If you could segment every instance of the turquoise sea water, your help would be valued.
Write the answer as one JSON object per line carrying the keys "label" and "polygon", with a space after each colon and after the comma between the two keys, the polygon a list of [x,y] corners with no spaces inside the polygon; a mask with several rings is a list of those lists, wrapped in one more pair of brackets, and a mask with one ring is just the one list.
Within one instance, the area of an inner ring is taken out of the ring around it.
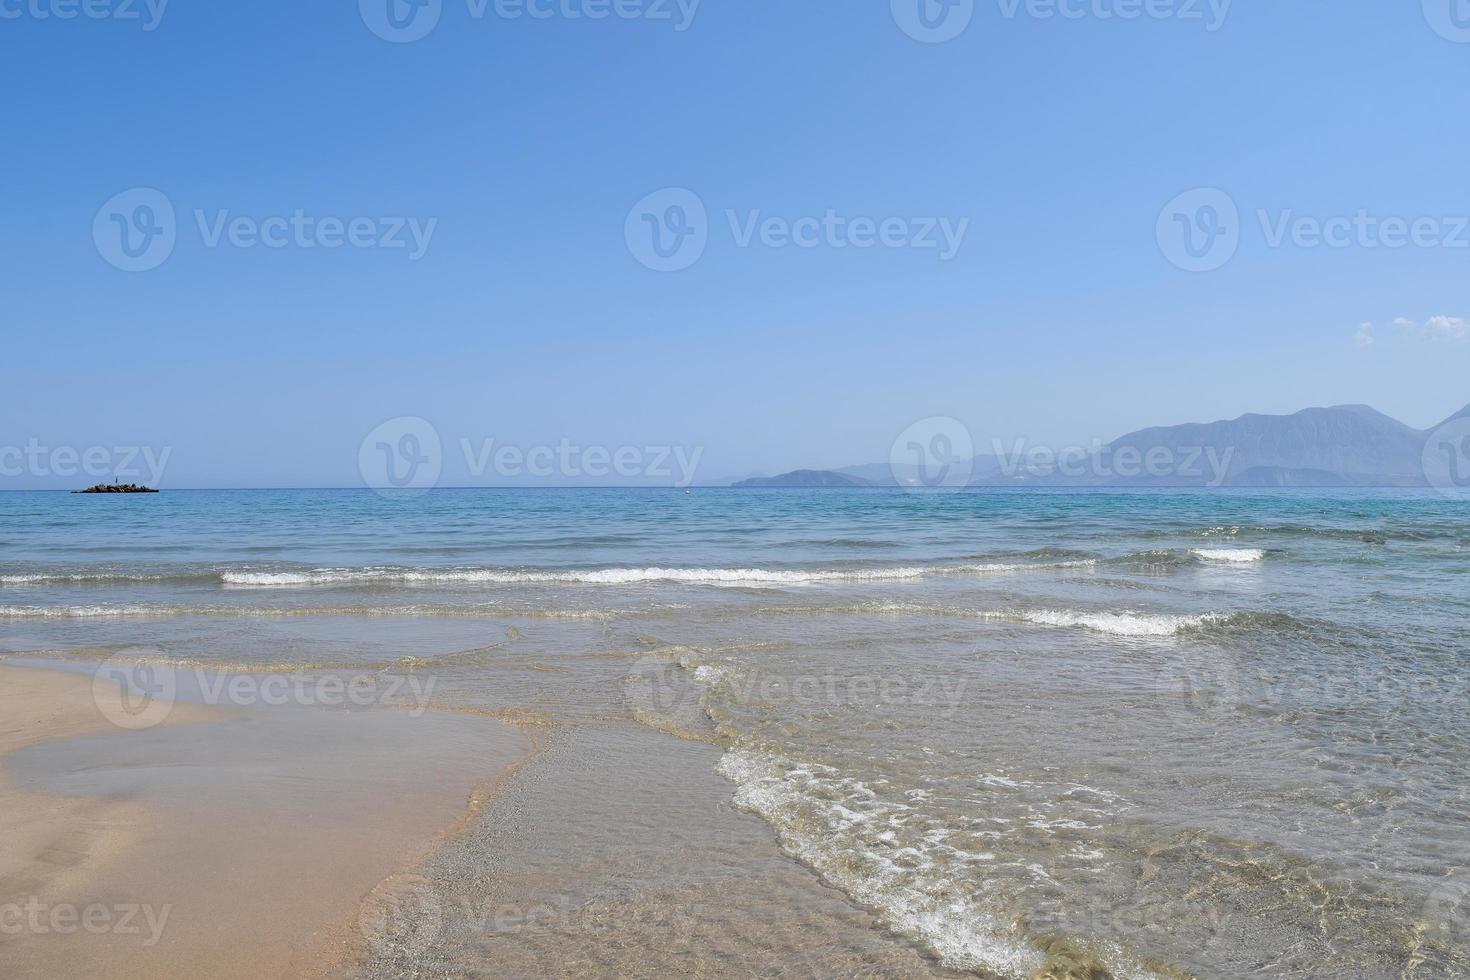
{"label": "turquoise sea water", "polygon": [[[367,491],[203,491],[127,497],[0,493],[0,650],[86,661],[119,653],[250,671],[404,667],[434,675],[439,707],[490,712],[572,732],[623,726],[714,746],[729,802],[762,819],[783,851],[943,969],[1029,978],[1076,965],[1117,975],[1428,977],[1469,974],[1470,748],[1470,501],[1411,491],[1177,493],[1047,492],[462,490],[390,497]],[[492,954],[449,930],[444,955],[465,969]]]}
{"label": "turquoise sea water", "polygon": [[1181,539],[1195,546],[1214,538],[1270,547],[1292,541],[1301,560],[1331,558],[1337,542],[1423,543],[1418,551],[1375,554],[1381,562],[1399,556],[1412,574],[1415,560],[1454,556],[1442,546],[1464,543],[1469,495],[1458,500],[1418,491],[1270,492],[938,492],[700,490],[688,495],[666,490],[447,490],[398,496],[355,490],[177,491],[156,496],[96,496],[21,492],[0,495],[6,584],[18,584],[17,575],[55,573],[181,576],[230,571],[278,571],[399,565],[414,568],[585,569],[655,567],[878,567],[906,562],[923,566],[1009,551],[1071,548],[1109,550]]}

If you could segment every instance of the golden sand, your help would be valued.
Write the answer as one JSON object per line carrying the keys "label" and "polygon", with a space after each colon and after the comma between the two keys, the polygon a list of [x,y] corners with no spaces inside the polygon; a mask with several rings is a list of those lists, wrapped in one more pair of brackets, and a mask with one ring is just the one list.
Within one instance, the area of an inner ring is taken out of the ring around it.
{"label": "golden sand", "polygon": [[0,969],[5,977],[316,977],[361,942],[360,903],[428,855],[441,835],[483,804],[485,788],[530,750],[526,738],[492,719],[429,712],[420,718],[389,710],[337,711],[313,707],[217,708],[180,702],[159,727],[129,732],[112,726],[95,706],[91,676],[6,666],[0,670]]}

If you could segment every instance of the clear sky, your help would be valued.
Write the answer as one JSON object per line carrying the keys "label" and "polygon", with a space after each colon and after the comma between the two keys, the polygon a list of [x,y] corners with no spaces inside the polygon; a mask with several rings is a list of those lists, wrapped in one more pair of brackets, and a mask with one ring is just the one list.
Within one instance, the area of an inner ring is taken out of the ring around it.
{"label": "clear sky", "polygon": [[[1137,427],[1364,401],[1420,428],[1470,402],[1470,174],[1470,12],[1444,2],[1343,0],[1031,0],[893,0],[428,0],[202,2],[145,0],[0,0],[0,326],[4,362],[0,446],[168,447],[170,486],[359,485],[358,448],[372,428],[396,415],[429,419],[453,456],[470,443],[703,447],[700,478],[883,461],[897,433],[925,415],[956,416],[977,433],[1055,442],[1109,439]],[[0,480],[6,488],[76,484],[29,470]],[[1300,219],[1345,219],[1324,245]],[[1399,248],[1391,218],[1417,227]]]}

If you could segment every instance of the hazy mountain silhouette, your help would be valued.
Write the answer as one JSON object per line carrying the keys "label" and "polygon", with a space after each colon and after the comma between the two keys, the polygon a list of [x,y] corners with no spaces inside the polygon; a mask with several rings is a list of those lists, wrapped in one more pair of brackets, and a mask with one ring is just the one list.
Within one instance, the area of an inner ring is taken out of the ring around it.
{"label": "hazy mountain silhouette", "polygon": [[[1426,466],[1442,470],[1437,453],[1469,452],[1470,424],[1436,436],[1441,428],[1459,420],[1470,420],[1470,404],[1429,430],[1417,430],[1363,404],[1308,409],[1289,415],[1246,414],[1231,420],[1145,428],[1122,436],[1103,446],[1088,447],[1057,455],[1061,447],[1039,447],[1020,439],[996,447],[997,453],[974,457],[969,483],[984,486],[1336,486],[1415,487],[1429,484]],[[924,475],[917,466],[874,463],[829,470],[801,470],[761,480],[742,481],[741,486],[802,486],[923,485]],[[1451,447],[1430,446],[1431,436]]]}
{"label": "hazy mountain silhouette", "polygon": [[785,487],[853,487],[874,486],[872,481],[834,471],[808,470],[800,470],[772,477],[754,477],[732,483],[735,488]]}
{"label": "hazy mountain silhouette", "polygon": [[[1115,454],[1126,446],[1145,452],[1159,446],[1180,456],[1198,446],[1216,449],[1216,459],[1225,464],[1221,485],[1275,486],[1416,486],[1425,484],[1422,457],[1427,435],[1365,405],[1345,405],[1325,408],[1312,408],[1287,416],[1248,414],[1229,421],[1150,428],[1122,436],[1109,445]],[[1194,482],[1186,476],[1180,483]]]}

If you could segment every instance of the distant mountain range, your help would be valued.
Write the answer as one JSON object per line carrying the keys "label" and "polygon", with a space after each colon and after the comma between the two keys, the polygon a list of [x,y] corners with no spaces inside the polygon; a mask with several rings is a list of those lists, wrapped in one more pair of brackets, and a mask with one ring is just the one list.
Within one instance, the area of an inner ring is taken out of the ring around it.
{"label": "distant mountain range", "polygon": [[[1463,437],[1470,437],[1470,405],[1429,430],[1416,430],[1364,404],[1305,409],[1292,415],[1247,414],[1233,420],[1148,428],[1121,436],[1110,443],[1079,447],[1045,447],[1017,440],[968,461],[953,460],[944,486],[956,482],[976,486],[1105,486],[1414,487],[1427,485],[1426,445],[1434,432],[1456,420],[1467,420]],[[939,482],[937,466],[877,463],[826,470],[799,470],[773,477],[758,477],[733,483],[737,487],[842,487],[920,485]]]}
{"label": "distant mountain range", "polygon": [[732,486],[739,487],[801,487],[816,488],[839,487],[868,487],[879,485],[874,481],[836,471],[810,470],[798,470],[774,477],[754,477],[736,482]]}

